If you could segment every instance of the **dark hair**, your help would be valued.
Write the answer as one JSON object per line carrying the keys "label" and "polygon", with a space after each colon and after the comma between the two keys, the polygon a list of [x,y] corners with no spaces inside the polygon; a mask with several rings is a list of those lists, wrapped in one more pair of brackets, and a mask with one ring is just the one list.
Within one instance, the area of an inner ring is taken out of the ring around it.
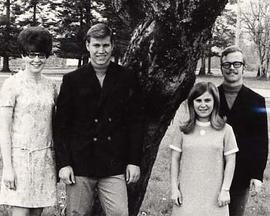
{"label": "dark hair", "polygon": [[52,37],[48,30],[40,26],[35,26],[37,27],[29,27],[21,31],[18,37],[19,50],[21,54],[25,56],[30,52],[40,52],[45,54],[47,58],[48,58],[51,53],[52,47]]}
{"label": "dark hair", "polygon": [[108,36],[110,37],[112,43],[113,41],[113,33],[111,29],[104,23],[98,23],[94,25],[88,30],[85,38],[87,42],[90,42],[90,39],[93,38],[98,38],[102,39]]}
{"label": "dark hair", "polygon": [[213,83],[209,82],[199,82],[194,85],[189,94],[188,97],[187,102],[188,100],[189,116],[190,116],[188,121],[184,123],[185,124],[179,128],[183,131],[183,132],[187,134],[193,131],[196,121],[196,113],[195,113],[193,101],[198,97],[199,97],[206,92],[209,92],[213,97],[214,101],[214,105],[213,110],[211,114],[210,121],[212,127],[217,130],[221,130],[225,125],[225,121],[224,119],[220,117],[219,112],[220,104],[220,100],[219,93],[217,88]]}
{"label": "dark hair", "polygon": [[232,45],[227,47],[221,52],[220,62],[222,65],[223,61],[223,57],[224,57],[231,53],[238,52],[242,53],[243,57],[243,62],[245,66],[245,59],[242,51],[240,47],[236,45]]}

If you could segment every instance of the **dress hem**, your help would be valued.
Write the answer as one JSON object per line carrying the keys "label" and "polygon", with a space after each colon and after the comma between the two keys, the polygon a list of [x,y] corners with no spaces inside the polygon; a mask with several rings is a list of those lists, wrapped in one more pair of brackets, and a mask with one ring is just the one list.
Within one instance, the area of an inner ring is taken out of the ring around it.
{"label": "dress hem", "polygon": [[47,203],[49,204],[35,205],[24,205],[16,203],[0,202],[0,205],[13,206],[25,208],[41,208],[52,207],[57,205],[57,202],[56,202],[53,204]]}

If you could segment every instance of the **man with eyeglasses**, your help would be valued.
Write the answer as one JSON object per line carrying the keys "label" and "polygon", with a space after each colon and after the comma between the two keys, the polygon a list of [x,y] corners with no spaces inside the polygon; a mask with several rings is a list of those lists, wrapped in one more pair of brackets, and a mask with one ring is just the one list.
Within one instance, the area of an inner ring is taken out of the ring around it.
{"label": "man with eyeglasses", "polygon": [[[245,60],[241,49],[236,46],[230,46],[223,50],[221,57],[221,69],[224,80],[222,84],[218,87],[220,95],[220,115],[226,118],[228,123],[231,125],[234,131],[239,150],[237,154],[235,172],[231,188],[224,188],[231,197],[231,201],[229,205],[230,216],[243,216],[245,208],[249,195],[249,190],[251,189],[254,195],[260,192],[263,179],[263,173],[266,166],[268,153],[268,140],[267,117],[264,98],[253,91],[243,84],[243,76],[245,64]],[[187,101],[184,101],[177,110],[174,118],[168,128],[162,140],[162,145],[168,145],[172,142],[174,135],[182,123],[189,119],[189,115]]]}
{"label": "man with eyeglasses", "polygon": [[245,208],[249,195],[249,190],[251,190],[254,195],[260,192],[263,179],[263,173],[266,166],[268,153],[268,140],[267,117],[264,98],[247,87],[243,83],[243,76],[245,64],[245,60],[241,49],[236,46],[228,46],[221,54],[221,70],[224,80],[222,84],[218,87],[220,95],[220,115],[226,117],[227,121],[232,127],[234,131],[239,149],[236,159],[236,166],[233,181],[231,187],[226,189],[230,192],[231,200],[229,206],[230,212],[230,216],[243,216]]}

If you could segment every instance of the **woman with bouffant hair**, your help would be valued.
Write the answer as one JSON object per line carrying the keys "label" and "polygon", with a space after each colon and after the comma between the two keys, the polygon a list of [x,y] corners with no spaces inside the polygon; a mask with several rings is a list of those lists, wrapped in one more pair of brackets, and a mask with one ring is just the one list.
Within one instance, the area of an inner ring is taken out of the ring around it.
{"label": "woman with bouffant hair", "polygon": [[188,97],[188,106],[190,118],[186,123],[178,129],[170,146],[171,150],[171,197],[175,205],[173,206],[172,216],[204,215],[223,216],[229,216],[228,204],[230,203],[230,196],[229,191],[233,176],[235,165],[235,154],[238,150],[233,131],[231,127],[218,115],[219,109],[219,94],[217,88],[210,82],[202,82],[194,85]]}
{"label": "woman with bouffant hair", "polygon": [[11,206],[12,216],[40,216],[44,207],[52,206],[56,204],[56,178],[52,136],[52,117],[56,100],[57,93],[56,86],[53,81],[44,77],[41,73],[50,54],[52,49],[52,38],[49,32],[45,29],[41,27],[30,27],[23,30],[18,37],[19,48],[24,64],[24,69],[6,79],[3,84],[0,94],[0,142],[3,161],[3,170],[0,197],[0,204]]}
{"label": "woman with bouffant hair", "polygon": [[38,52],[43,53],[46,57],[47,59],[50,55],[52,50],[52,37],[50,33],[45,29],[42,27],[38,26],[36,27],[30,27],[24,30],[19,34],[18,39],[19,51],[23,56],[27,56],[30,52]]}

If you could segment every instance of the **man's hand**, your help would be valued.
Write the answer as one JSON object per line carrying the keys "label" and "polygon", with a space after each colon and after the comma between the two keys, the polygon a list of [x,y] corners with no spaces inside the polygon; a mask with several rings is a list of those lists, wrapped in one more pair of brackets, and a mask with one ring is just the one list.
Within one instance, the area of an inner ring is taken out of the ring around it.
{"label": "man's hand", "polygon": [[61,168],[59,172],[59,176],[62,181],[66,184],[75,184],[75,178],[73,170],[71,166],[68,166]]}
{"label": "man's hand", "polygon": [[139,180],[140,176],[140,167],[135,165],[129,164],[128,163],[126,170],[126,180],[127,184],[131,183],[135,183]]}
{"label": "man's hand", "polygon": [[261,181],[257,179],[251,179],[250,184],[250,189],[253,195],[257,195],[255,194],[260,193],[262,186],[262,181]]}
{"label": "man's hand", "polygon": [[11,190],[16,190],[16,177],[15,172],[13,168],[14,167],[7,168],[3,167],[3,174],[2,176],[5,187]]}

